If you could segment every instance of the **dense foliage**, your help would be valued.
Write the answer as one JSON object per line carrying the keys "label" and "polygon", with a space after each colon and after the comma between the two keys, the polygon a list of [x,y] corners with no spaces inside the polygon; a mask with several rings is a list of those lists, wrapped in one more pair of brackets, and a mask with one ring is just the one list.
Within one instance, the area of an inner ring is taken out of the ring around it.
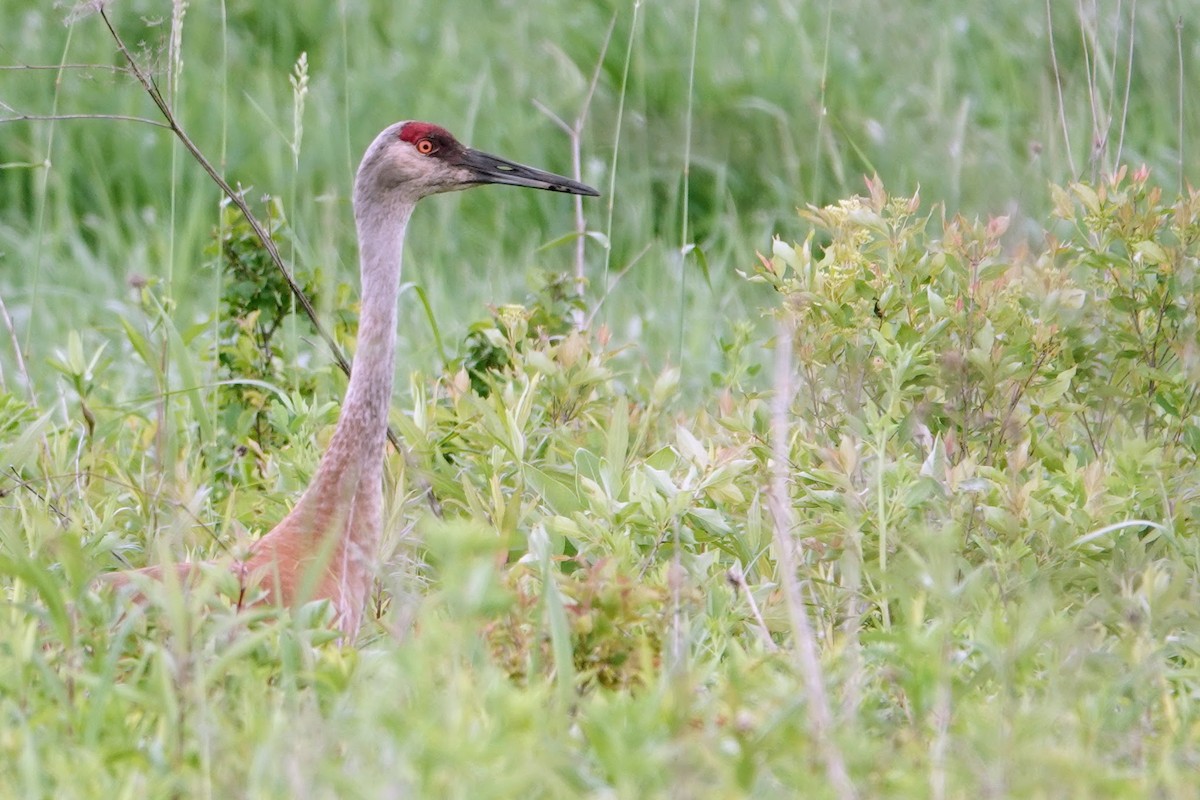
{"label": "dense foliage", "polygon": [[[166,586],[148,613],[115,608],[88,585],[111,550],[137,561],[175,556],[158,543],[196,522],[236,549],[237,521],[265,530],[284,507],[251,514],[236,491],[218,501],[205,488],[216,468],[195,452],[185,473],[157,491],[134,473],[132,453],[155,438],[152,416],[57,427],[6,396],[5,459],[14,466],[3,528],[11,629],[3,649],[8,794],[172,793],[361,795],[560,796],[611,787],[620,795],[821,792],[823,773],[805,721],[806,689],[786,653],[792,646],[765,496],[771,467],[768,395],[732,379],[706,403],[681,400],[674,369],[643,385],[614,370],[608,332],[552,332],[534,321],[572,307],[499,308],[462,343],[466,355],[485,340],[500,353],[487,372],[414,376],[414,408],[393,418],[413,453],[392,459],[392,530],[369,630],[354,648],[333,642],[322,605],[236,616],[222,596],[223,580],[185,596]],[[952,794],[1185,794],[1195,762],[1197,640],[1197,269],[1200,264],[1200,192],[1166,204],[1143,173],[1055,191],[1058,222],[1041,252],[1002,248],[1005,220],[940,219],[872,180],[868,195],[803,212],[814,232],[798,246],[779,241],[747,274],[775,289],[767,310],[794,341],[796,391],[787,416],[794,544],[850,774],[865,794],[922,796],[933,784]],[[298,434],[263,456],[268,476],[308,470],[317,451],[302,413],[282,404],[270,416]],[[92,405],[103,405],[104,365],[89,365]],[[212,350],[195,341],[191,359],[212,358]]]}
{"label": "dense foliage", "polygon": [[[0,513],[0,797],[849,797],[831,778],[841,761],[859,797],[1195,797],[1200,759],[1200,595],[1197,517],[1200,498],[1200,195],[1195,190],[1196,0],[1174,3],[766,2],[530,2],[86,3],[74,10],[0,3]],[[96,575],[123,565],[235,556],[288,512],[329,440],[346,382],[252,229],[165,129],[87,114],[160,118],[97,15],[102,6],[213,168],[251,205],[334,339],[353,352],[358,312],[348,191],[357,154],[379,127],[400,117],[437,119],[473,145],[565,173],[571,141],[533,102],[570,121],[583,112],[580,176],[605,194],[584,206],[586,293],[575,296],[571,208],[560,195],[490,189],[421,204],[406,249],[393,429],[405,451],[388,450],[386,535],[367,623],[357,642],[339,642],[323,604],[233,613],[231,577],[215,568],[194,591],[164,584],[138,609],[93,590]]]}

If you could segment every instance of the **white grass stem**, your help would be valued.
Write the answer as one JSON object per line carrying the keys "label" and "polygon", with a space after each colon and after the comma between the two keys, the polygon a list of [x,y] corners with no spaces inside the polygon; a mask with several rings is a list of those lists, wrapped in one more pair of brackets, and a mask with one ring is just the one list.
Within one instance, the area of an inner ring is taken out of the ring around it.
{"label": "white grass stem", "polygon": [[1078,547],[1096,540],[1110,533],[1132,527],[1142,528],[1147,527],[1165,531],[1166,527],[1159,523],[1143,519],[1134,519],[1115,523],[1105,526],[1078,537],[1070,543],[1070,547]]}
{"label": "white grass stem", "polygon": [[843,800],[854,798],[856,794],[835,736],[830,702],[813,627],[803,601],[794,552],[800,545],[793,532],[795,525],[789,491],[790,437],[789,411],[793,394],[792,377],[792,341],[795,328],[791,320],[779,321],[776,333],[774,396],[771,409],[771,456],[770,479],[767,498],[773,519],[773,541],[777,566],[791,624],[793,643],[792,654],[805,685],[810,733],[824,763],[827,778],[835,795]]}
{"label": "white grass stem", "polygon": [[[829,55],[831,47],[832,17],[835,0],[827,0],[825,27],[822,40],[823,46],[819,92],[816,134],[813,138],[813,146],[812,163],[818,166],[821,162],[821,148],[826,133],[827,107],[827,82],[829,66]],[[811,188],[811,197],[809,202],[818,202],[823,190],[820,180],[825,171],[818,168],[812,170],[814,184]]]}
{"label": "white grass stem", "polygon": [[1054,75],[1060,121],[1062,128],[1069,169],[1072,176],[1078,175],[1073,156],[1070,140],[1070,133],[1067,120],[1062,88],[1062,79],[1057,59],[1053,36],[1053,28],[1051,0],[1046,0],[1047,38],[1049,44],[1052,70]]}
{"label": "white grass stem", "polygon": [[933,707],[931,713],[933,728],[932,740],[930,746],[930,800],[944,800],[947,795],[947,775],[946,758],[949,747],[949,726],[952,714],[952,698],[948,678],[940,676],[935,691]]}
{"label": "white grass stem", "polygon": [[1119,169],[1122,158],[1124,141],[1129,111],[1130,93],[1133,76],[1134,48],[1136,37],[1136,17],[1137,1],[1133,0],[1130,6],[1129,21],[1128,44],[1124,90],[1117,147],[1115,157],[1115,163]]}
{"label": "white grass stem", "polygon": [[[0,298],[0,317],[9,335],[18,372],[25,385],[27,394],[31,403],[36,406],[36,398],[23,355],[21,345],[18,339],[13,321],[1,296]],[[8,393],[8,388],[2,372],[0,372],[0,390]]]}
{"label": "white grass stem", "polygon": [[886,588],[887,582],[889,535],[886,490],[885,484],[886,448],[888,435],[881,417],[878,426],[875,442],[876,468],[876,508],[878,535],[878,555],[880,578],[879,594],[882,623],[885,630],[890,630],[891,626],[889,596]]}
{"label": "white grass stem", "polygon": [[688,82],[685,121],[684,146],[682,170],[680,247],[679,254],[680,272],[679,283],[678,350],[677,359],[681,367],[685,363],[684,354],[685,326],[689,316],[686,312],[687,306],[687,254],[696,248],[689,247],[690,183],[690,171],[692,144],[694,104],[694,93],[699,23],[701,2],[694,0],[694,8],[688,69]]}
{"label": "white grass stem", "polygon": [[[617,18],[615,11],[611,18],[579,112],[570,125],[541,102],[534,100],[534,105],[568,135],[571,144],[572,176],[575,180],[582,182],[582,135]],[[574,205],[575,238],[574,259],[575,291],[577,296],[583,296],[587,287],[585,250],[587,228],[582,196],[573,197]],[[577,330],[585,329],[584,309],[577,309],[572,312],[573,322]]]}
{"label": "white grass stem", "polygon": [[1186,83],[1185,72],[1184,50],[1182,36],[1184,22],[1183,17],[1178,16],[1175,24],[1178,70],[1178,106],[1177,110],[1178,128],[1178,185],[1177,190],[1181,196],[1185,195],[1186,182],[1185,177],[1186,150],[1185,143],[1185,119],[1184,115],[1185,103],[1185,87]]}
{"label": "white grass stem", "polygon": [[1091,122],[1091,144],[1089,150],[1090,178],[1094,183],[1104,166],[1102,160],[1105,148],[1106,126],[1102,118],[1098,84],[1100,50],[1098,43],[1095,15],[1089,17],[1085,12],[1082,0],[1077,0],[1076,7],[1079,24],[1080,44],[1083,57]]}

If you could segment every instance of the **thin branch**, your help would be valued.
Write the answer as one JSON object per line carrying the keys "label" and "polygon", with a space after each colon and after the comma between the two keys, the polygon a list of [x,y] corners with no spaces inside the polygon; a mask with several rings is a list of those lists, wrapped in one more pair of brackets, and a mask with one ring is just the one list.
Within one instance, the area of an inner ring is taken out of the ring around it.
{"label": "thin branch", "polygon": [[[1113,118],[1113,108],[1117,91],[1117,71],[1119,64],[1118,56],[1121,37],[1120,23],[1122,7],[1122,0],[1118,0],[1114,14],[1113,37],[1111,49],[1111,66],[1107,75],[1109,91],[1105,111],[1107,128],[1111,129]],[[1114,162],[1118,167],[1120,162]]]}
{"label": "thin branch", "polygon": [[271,236],[249,207],[241,193],[237,192],[212,165],[182,127],[151,76],[140,67],[108,16],[105,9],[101,6],[99,13],[123,56],[129,64],[134,74],[166,120],[166,125],[179,140],[194,159],[243,215],[273,262],[283,275],[291,290],[321,337],[329,348],[340,368],[349,376],[351,366],[341,350],[320,322],[311,303],[286,266]]}
{"label": "thin branch", "polygon": [[[821,148],[826,136],[826,122],[828,114],[827,98],[832,18],[835,0],[828,0],[826,7],[826,16],[822,42],[822,59],[817,112],[815,115],[817,119],[816,133],[813,140],[812,164],[821,164]],[[816,168],[812,170],[812,184],[810,188],[810,196],[816,198],[822,197],[824,169]],[[836,166],[837,161],[831,159]]]}
{"label": "thin branch", "polygon": [[[349,377],[351,365],[341,349],[319,320],[314,307],[285,264],[271,235],[253,213],[242,195],[233,188],[207,159],[183,128],[152,78],[138,64],[122,38],[113,25],[105,9],[101,7],[98,12],[134,75],[152,100],[166,121],[166,125],[200,166],[242,214],[276,267],[281,273],[299,304],[332,355],[338,367]],[[397,435],[389,427],[388,438],[397,452],[406,452]]]}
{"label": "thin branch", "polygon": [[[90,481],[99,481],[125,489],[137,495],[143,506],[148,508],[150,496],[146,489],[133,483],[90,471],[75,471],[56,474],[43,475],[39,480],[48,485],[57,480],[78,480],[85,477]],[[34,488],[31,482],[22,478],[14,467],[10,467],[10,473],[0,475],[0,480],[9,479],[41,501],[45,503],[64,525],[71,524],[71,517],[57,508],[49,498]],[[222,550],[230,555],[230,548],[219,537],[214,527],[199,517],[188,504],[179,500],[172,499],[166,502],[177,510],[181,510],[190,517],[193,523],[198,527]],[[118,552],[111,553],[127,568],[131,567],[130,563]]]}
{"label": "thin branch", "polygon": [[106,121],[122,121],[133,122],[171,130],[171,125],[147,118],[126,115],[106,114],[51,114],[47,115],[19,114],[14,116],[0,117],[0,124],[16,122],[41,121],[101,120]]}
{"label": "thin branch", "polygon": [[17,486],[28,492],[36,498],[42,503],[58,518],[60,525],[66,526],[70,521],[70,517],[64,512],[47,496],[41,493],[22,477],[15,466],[9,466],[9,473],[6,477],[15,482]]}
{"label": "thin branch", "polygon": [[115,65],[97,64],[36,65],[30,64],[0,65],[0,71],[63,71],[67,70],[90,71],[107,71],[120,74],[131,74],[127,68]]}
{"label": "thin branch", "polygon": [[771,638],[770,632],[752,592],[739,566],[732,566],[725,575],[729,583],[744,594],[756,624],[755,629],[765,648],[770,652],[777,652],[779,648],[775,641]]}
{"label": "thin branch", "polygon": [[952,717],[952,695],[947,678],[942,674],[938,679],[934,695],[934,702],[930,714],[933,729],[930,747],[930,800],[943,800],[947,795],[947,781],[946,754],[949,748],[949,728]]}
{"label": "thin branch", "polygon": [[683,621],[682,590],[687,574],[682,562],[682,549],[680,539],[681,524],[677,516],[672,527],[673,549],[671,565],[668,571],[668,582],[670,590],[672,611],[670,672],[682,674],[686,671],[684,626]]}
{"label": "thin branch", "polygon": [[[552,120],[563,132],[569,136],[573,135],[574,129],[553,111],[547,106],[537,99],[531,100],[535,108]],[[574,177],[579,178],[579,173],[575,172]]]}

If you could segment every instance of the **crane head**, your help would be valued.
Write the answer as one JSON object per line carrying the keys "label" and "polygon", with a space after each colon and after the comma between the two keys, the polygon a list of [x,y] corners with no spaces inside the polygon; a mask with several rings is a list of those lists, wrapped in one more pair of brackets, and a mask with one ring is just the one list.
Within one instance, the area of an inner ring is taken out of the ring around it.
{"label": "crane head", "polygon": [[358,172],[359,191],[395,192],[411,202],[427,195],[464,189],[485,184],[504,184],[588,196],[598,196],[596,189],[569,178],[520,164],[464,146],[444,128],[427,122],[407,121],[391,125],[380,134],[368,149]]}

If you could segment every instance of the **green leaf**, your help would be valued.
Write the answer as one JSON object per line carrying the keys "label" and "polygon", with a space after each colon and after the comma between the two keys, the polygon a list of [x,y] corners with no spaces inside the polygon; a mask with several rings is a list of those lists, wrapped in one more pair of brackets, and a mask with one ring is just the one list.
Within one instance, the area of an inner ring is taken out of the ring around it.
{"label": "green leaf", "polygon": [[569,516],[584,509],[585,503],[576,490],[576,481],[568,475],[551,473],[530,465],[525,465],[523,472],[527,483],[540,494],[554,513],[563,516]]}
{"label": "green leaf", "polygon": [[926,286],[926,293],[930,314],[936,318],[945,318],[947,311],[947,307],[945,302],[941,295],[934,290],[932,285]]}
{"label": "green leaf", "polygon": [[53,416],[53,410],[46,413],[21,429],[20,434],[0,450],[0,469],[6,472],[13,470],[20,472],[33,466],[37,457],[38,444],[45,433]]}
{"label": "green leaf", "polygon": [[1152,266],[1169,262],[1170,258],[1166,252],[1157,242],[1150,240],[1145,240],[1136,243],[1134,246],[1134,252],[1142,257],[1143,262]]}
{"label": "green leaf", "polygon": [[611,416],[608,420],[608,428],[605,440],[605,456],[609,466],[624,473],[629,443],[629,402],[624,398],[618,398],[613,403]]}
{"label": "green leaf", "polygon": [[1059,400],[1069,389],[1077,368],[1073,366],[1060,373],[1042,389],[1038,398],[1044,407]]}
{"label": "green leaf", "polygon": [[710,291],[713,289],[712,285],[708,261],[702,248],[692,243],[685,246],[682,250],[682,254],[686,261],[688,255],[694,254],[696,258],[697,264],[701,271],[706,284]]}
{"label": "green leaf", "polygon": [[1071,189],[1081,203],[1090,214],[1098,214],[1100,210],[1100,202],[1097,193],[1090,186],[1080,183],[1070,185]]}
{"label": "green leaf", "polygon": [[545,612],[555,671],[555,682],[562,707],[568,709],[574,696],[575,684],[574,650],[564,600],[555,581],[556,572],[552,568],[548,536],[543,529],[537,529],[531,536],[530,547],[539,563],[542,580],[542,605]]}

